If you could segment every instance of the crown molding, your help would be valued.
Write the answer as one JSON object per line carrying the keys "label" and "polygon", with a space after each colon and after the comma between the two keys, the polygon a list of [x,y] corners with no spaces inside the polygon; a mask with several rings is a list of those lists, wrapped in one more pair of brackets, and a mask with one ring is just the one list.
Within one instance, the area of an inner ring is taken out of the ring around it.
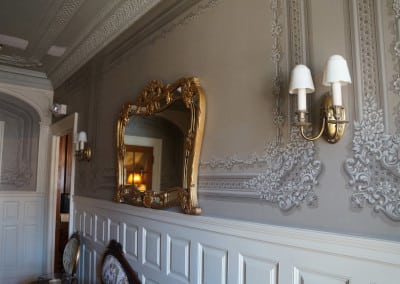
{"label": "crown molding", "polygon": [[67,79],[71,75],[86,63],[105,46],[115,39],[119,35],[136,22],[144,15],[161,2],[161,0],[121,0],[113,6],[111,5],[104,8],[99,14],[105,18],[95,27],[82,33],[81,39],[71,50],[66,56],[66,59],[48,74],[55,87],[57,87]]}

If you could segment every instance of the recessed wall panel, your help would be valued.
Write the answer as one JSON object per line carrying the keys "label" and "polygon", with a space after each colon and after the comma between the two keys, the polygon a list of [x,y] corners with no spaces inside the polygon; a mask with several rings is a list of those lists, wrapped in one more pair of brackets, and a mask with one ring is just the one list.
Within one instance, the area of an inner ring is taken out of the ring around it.
{"label": "recessed wall panel", "polygon": [[81,275],[81,279],[83,279],[83,283],[93,283],[92,278],[93,276],[91,272],[92,272],[93,258],[92,260],[93,254],[94,249],[93,251],[90,247],[84,245],[83,248],[83,259],[81,259],[79,260],[83,262],[82,270],[80,271]]}
{"label": "recessed wall panel", "polygon": [[119,223],[117,223],[113,221],[111,221],[110,226],[110,240],[115,240],[119,242],[120,240],[120,236],[119,231],[120,227]]}
{"label": "recessed wall panel", "polygon": [[169,236],[167,238],[167,274],[171,274],[170,275],[184,281],[189,281],[190,247],[190,240],[187,240]]}
{"label": "recessed wall panel", "polygon": [[294,284],[322,284],[320,283],[327,284],[350,284],[350,280],[343,276],[339,275],[329,274],[324,272],[314,271],[306,269],[298,268],[294,267]]}
{"label": "recessed wall panel", "polygon": [[199,254],[200,258],[199,265],[199,271],[198,275],[200,276],[200,283],[227,283],[227,270],[228,262],[227,264],[228,255],[228,251],[223,249],[216,248],[207,246],[199,245]]}
{"label": "recessed wall panel", "polygon": [[144,243],[143,241],[144,249],[144,264],[158,270],[161,270],[161,235],[159,232],[151,231],[144,229]]}
{"label": "recessed wall panel", "polygon": [[84,231],[82,230],[83,228],[82,223],[83,219],[82,216],[82,212],[81,212],[77,210],[75,210],[74,215],[74,231],[78,231],[80,232]]}
{"label": "recessed wall panel", "polygon": [[125,236],[125,250],[127,255],[137,260],[138,256],[138,227],[133,225],[128,224],[126,225]]}
{"label": "recessed wall panel", "polygon": [[3,262],[2,263],[4,267],[13,267],[13,268],[17,265],[17,261],[18,249],[19,248],[18,243],[18,231],[17,226],[3,226],[2,247],[2,251],[1,253]]}
{"label": "recessed wall panel", "polygon": [[84,214],[84,232],[86,237],[93,239],[93,215],[86,212]]}
{"label": "recessed wall panel", "polygon": [[4,212],[3,216],[4,224],[12,224],[17,222],[19,217],[19,202],[10,201],[6,201],[3,206],[4,208]]}
{"label": "recessed wall panel", "polygon": [[99,215],[96,215],[95,218],[95,226],[96,230],[95,241],[100,243],[104,245],[106,245],[108,241],[108,224],[109,224],[108,220],[109,219]]}
{"label": "recessed wall panel", "polygon": [[37,260],[42,258],[41,257],[42,252],[38,250],[38,243],[42,240],[39,240],[39,234],[38,229],[39,229],[37,225],[26,225],[22,228],[24,232],[22,238],[24,239],[23,244],[24,242],[23,249],[24,257],[23,261],[25,265],[35,266],[39,265],[38,264]]}
{"label": "recessed wall panel", "polygon": [[145,277],[144,284],[160,284],[160,283],[150,279],[146,278]]}
{"label": "recessed wall panel", "polygon": [[34,224],[38,223],[41,213],[40,202],[36,201],[26,201],[24,205],[24,223],[27,224]]}
{"label": "recessed wall panel", "polygon": [[278,263],[265,259],[249,256],[239,255],[239,284],[245,284],[256,283],[277,284],[278,270]]}

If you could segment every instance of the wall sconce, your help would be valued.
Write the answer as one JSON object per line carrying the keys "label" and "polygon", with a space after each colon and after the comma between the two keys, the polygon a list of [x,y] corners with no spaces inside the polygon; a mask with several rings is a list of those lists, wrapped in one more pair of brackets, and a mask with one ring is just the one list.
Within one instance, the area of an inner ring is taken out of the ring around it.
{"label": "wall sconce", "polygon": [[307,110],[306,93],[313,93],[315,89],[309,68],[304,65],[296,65],[292,71],[289,89],[289,94],[297,94],[297,109],[298,121],[293,124],[296,126],[300,126],[301,134],[307,141],[313,141],[319,139],[324,133],[326,140],[330,143],[336,143],[341,139],[344,133],[346,123],[345,110],[342,103],[341,86],[351,83],[351,79],[346,61],[341,55],[333,55],[328,60],[324,71],[322,84],[326,86],[331,86],[331,94],[326,94],[321,105],[321,128],[317,136],[311,137],[307,136],[304,132],[304,127],[310,125],[306,118]]}
{"label": "wall sconce", "polygon": [[76,143],[75,154],[75,155],[79,161],[84,161],[82,160],[90,161],[92,153],[91,154],[91,149],[87,142],[87,136],[86,132],[82,131],[78,133],[78,139]]}
{"label": "wall sconce", "polygon": [[63,104],[53,103],[49,109],[52,114],[57,117],[62,116],[67,114],[67,105]]}

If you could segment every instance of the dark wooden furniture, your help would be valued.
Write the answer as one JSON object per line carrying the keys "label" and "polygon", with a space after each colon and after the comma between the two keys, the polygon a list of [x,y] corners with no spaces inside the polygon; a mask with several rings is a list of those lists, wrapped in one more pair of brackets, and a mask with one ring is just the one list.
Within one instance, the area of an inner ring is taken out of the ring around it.
{"label": "dark wooden furniture", "polygon": [[121,244],[114,240],[111,240],[103,256],[101,264],[101,276],[100,274],[101,283],[106,284],[126,283],[127,284],[142,284],[138,277],[135,271],[131,267],[124,255],[123,250]]}

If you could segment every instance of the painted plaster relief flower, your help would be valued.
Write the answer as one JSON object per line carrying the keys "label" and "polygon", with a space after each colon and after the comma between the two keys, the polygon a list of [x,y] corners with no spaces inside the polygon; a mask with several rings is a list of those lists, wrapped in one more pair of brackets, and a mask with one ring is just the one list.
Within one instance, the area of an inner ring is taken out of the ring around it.
{"label": "painted plaster relief flower", "polygon": [[400,74],[396,74],[395,77],[395,81],[393,83],[395,91],[399,92],[400,90]]}

